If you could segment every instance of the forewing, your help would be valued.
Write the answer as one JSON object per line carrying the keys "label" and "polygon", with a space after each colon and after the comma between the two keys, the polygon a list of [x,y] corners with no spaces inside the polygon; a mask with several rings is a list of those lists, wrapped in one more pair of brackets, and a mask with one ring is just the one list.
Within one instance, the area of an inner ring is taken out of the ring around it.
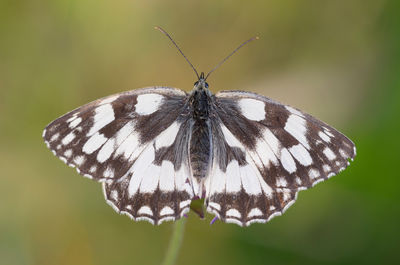
{"label": "forewing", "polygon": [[184,110],[186,94],[182,91],[170,88],[147,88],[135,90],[106,97],[87,104],[72,111],[50,123],[43,132],[43,137],[47,145],[52,152],[68,165],[75,167],[80,174],[96,180],[102,180],[110,178],[118,178],[124,175],[147,144],[173,123]]}
{"label": "forewing", "polygon": [[214,145],[215,153],[212,172],[210,176],[207,200],[208,211],[215,213],[224,221],[236,223],[240,225],[248,225],[254,222],[265,222],[282,213],[295,201],[298,191],[306,189],[336,174],[348,166],[349,160],[355,157],[355,146],[347,137],[328,125],[298,110],[253,93],[233,91],[224,91],[217,94],[214,99],[215,115],[215,134]]}

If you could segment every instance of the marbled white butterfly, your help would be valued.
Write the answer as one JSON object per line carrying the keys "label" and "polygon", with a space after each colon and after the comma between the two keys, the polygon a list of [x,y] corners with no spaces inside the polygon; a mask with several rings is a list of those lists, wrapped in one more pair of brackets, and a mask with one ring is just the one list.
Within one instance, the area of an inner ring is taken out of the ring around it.
{"label": "marbled white butterfly", "polygon": [[[222,221],[245,226],[255,222],[268,222],[272,217],[280,215],[295,202],[298,192],[329,178],[346,168],[355,155],[355,147],[351,140],[330,126],[299,110],[254,93],[239,91],[221,91],[214,95],[209,91],[206,79],[215,68],[205,77],[203,72],[200,76],[185,56],[199,78],[190,94],[171,87],[150,87],[121,93],[100,99],[73,110],[49,124],[43,132],[43,137],[49,149],[65,163],[76,168],[79,174],[102,183],[106,200],[117,212],[125,214],[135,220],[146,220],[156,225],[168,220],[176,220],[188,212],[192,200],[203,198],[207,211],[214,214]],[[169,38],[183,55],[180,49],[166,32],[158,28]],[[217,67],[241,47],[253,38],[241,45],[220,63]]]}

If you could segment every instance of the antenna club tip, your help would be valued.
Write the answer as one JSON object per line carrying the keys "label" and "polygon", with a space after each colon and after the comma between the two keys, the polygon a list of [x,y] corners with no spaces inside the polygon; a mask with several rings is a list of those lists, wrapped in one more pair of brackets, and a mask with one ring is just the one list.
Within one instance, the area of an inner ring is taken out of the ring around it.
{"label": "antenna club tip", "polygon": [[261,38],[259,36],[255,36],[255,40],[259,40]]}

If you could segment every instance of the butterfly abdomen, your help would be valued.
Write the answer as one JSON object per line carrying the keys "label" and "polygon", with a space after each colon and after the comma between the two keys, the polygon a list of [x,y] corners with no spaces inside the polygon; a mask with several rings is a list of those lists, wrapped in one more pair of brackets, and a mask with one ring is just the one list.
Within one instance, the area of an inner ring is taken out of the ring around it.
{"label": "butterfly abdomen", "polygon": [[211,154],[211,150],[210,133],[208,125],[206,121],[200,122],[195,122],[192,129],[192,134],[190,142],[190,161],[192,169],[193,176],[199,180],[205,177],[207,173],[209,163]]}

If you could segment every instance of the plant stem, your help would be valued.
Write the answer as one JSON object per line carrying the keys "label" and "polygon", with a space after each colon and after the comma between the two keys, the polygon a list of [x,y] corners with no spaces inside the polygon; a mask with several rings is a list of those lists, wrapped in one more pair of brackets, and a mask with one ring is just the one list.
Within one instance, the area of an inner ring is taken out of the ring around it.
{"label": "plant stem", "polygon": [[180,247],[183,240],[184,231],[186,220],[186,218],[182,218],[179,220],[175,222],[174,228],[166,254],[163,261],[162,265],[171,265],[175,264]]}

